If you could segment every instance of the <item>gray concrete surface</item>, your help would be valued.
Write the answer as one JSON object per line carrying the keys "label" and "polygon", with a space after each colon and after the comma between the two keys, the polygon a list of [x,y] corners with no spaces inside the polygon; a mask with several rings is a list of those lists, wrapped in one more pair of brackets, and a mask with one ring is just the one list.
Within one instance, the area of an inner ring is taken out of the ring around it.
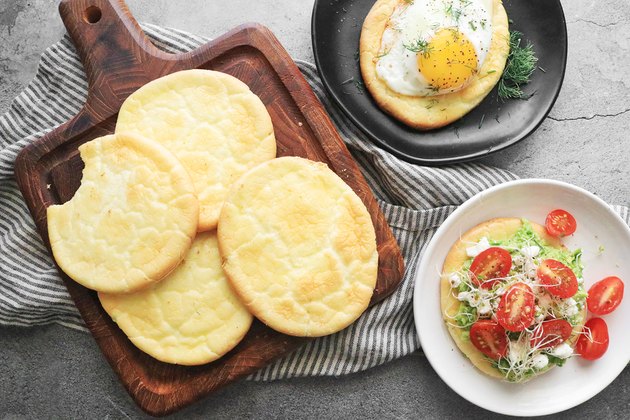
{"label": "gray concrete surface", "polygon": [[[552,112],[536,133],[514,147],[486,158],[483,162],[505,168],[525,177],[543,177],[564,180],[585,187],[611,203],[630,205],[630,78],[630,15],[626,0],[563,0],[569,32],[569,60],[564,87]],[[178,413],[175,418],[303,417],[378,418],[490,418],[497,417],[463,400],[440,380],[422,355],[418,353],[366,372],[339,378],[309,378],[263,383],[240,382]],[[56,326],[29,329],[0,327],[0,418],[135,418],[143,416],[120,384],[89,335]],[[215,36],[243,22],[258,21],[270,27],[293,57],[312,61],[310,42],[310,16],[313,0],[220,0],[129,0],[128,5],[138,20],[188,30],[204,36]],[[63,35],[64,29],[58,16],[56,0],[0,0],[0,113],[8,107],[12,98],[25,86],[35,73],[40,53]],[[630,371],[628,367],[608,388],[591,400],[554,418],[630,418]]]}

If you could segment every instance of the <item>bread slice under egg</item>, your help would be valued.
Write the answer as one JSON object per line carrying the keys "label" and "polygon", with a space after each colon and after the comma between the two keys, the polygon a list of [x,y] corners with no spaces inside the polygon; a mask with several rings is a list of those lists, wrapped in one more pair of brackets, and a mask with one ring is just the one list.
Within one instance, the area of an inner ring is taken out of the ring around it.
{"label": "bread slice under egg", "polygon": [[493,7],[492,18],[492,39],[490,48],[480,70],[465,88],[456,92],[440,95],[423,97],[402,95],[390,89],[385,82],[377,76],[376,69],[383,33],[393,12],[405,0],[377,0],[364,21],[360,39],[360,63],[362,76],[366,87],[381,109],[407,125],[422,130],[427,130],[439,128],[458,120],[477,106],[494,87],[502,75],[509,52],[509,39],[508,18],[501,0],[492,0]]}

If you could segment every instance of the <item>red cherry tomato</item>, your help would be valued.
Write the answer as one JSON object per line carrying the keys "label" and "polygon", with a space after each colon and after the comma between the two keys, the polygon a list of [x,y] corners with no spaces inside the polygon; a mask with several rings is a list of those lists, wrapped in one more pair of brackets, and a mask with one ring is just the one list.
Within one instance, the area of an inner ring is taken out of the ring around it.
{"label": "red cherry tomato", "polygon": [[496,322],[488,320],[479,320],[471,326],[470,333],[470,339],[473,345],[480,351],[487,356],[495,360],[499,359],[506,356],[508,348],[508,340],[504,328],[497,324]]}
{"label": "red cherry tomato", "polygon": [[613,276],[607,277],[591,286],[588,292],[587,302],[587,306],[590,312],[597,315],[605,315],[610,313],[616,309],[622,301],[624,289],[624,284],[620,278]]}
{"label": "red cherry tomato", "polygon": [[472,279],[476,285],[486,289],[491,289],[498,280],[494,279],[505,277],[510,271],[512,264],[511,256],[509,252],[499,247],[491,247],[480,253],[475,257],[471,265],[470,270],[473,274]]}
{"label": "red cherry tomato", "polygon": [[534,317],[535,296],[531,288],[524,283],[519,282],[512,285],[501,298],[498,307],[496,314],[497,320],[499,324],[509,331],[516,332],[522,331],[533,323]]}
{"label": "red cherry tomato", "polygon": [[599,318],[593,318],[587,321],[579,338],[576,344],[575,351],[583,358],[589,360],[595,360],[601,357],[607,350],[609,343],[609,338],[607,325],[603,319]]}
{"label": "red cherry tomato", "polygon": [[556,209],[549,213],[546,218],[545,225],[547,231],[551,236],[560,237],[571,235],[576,231],[577,224],[575,218],[567,211],[560,209]]}
{"label": "red cherry tomato", "polygon": [[544,321],[530,341],[531,347],[544,348],[554,347],[562,343],[568,339],[572,332],[572,327],[570,323],[562,319],[554,319],[552,320]]}
{"label": "red cherry tomato", "polygon": [[575,295],[578,290],[578,284],[576,276],[570,268],[557,260],[549,259],[542,261],[537,270],[537,276],[541,285],[546,286],[547,291],[555,296],[562,298],[569,298]]}

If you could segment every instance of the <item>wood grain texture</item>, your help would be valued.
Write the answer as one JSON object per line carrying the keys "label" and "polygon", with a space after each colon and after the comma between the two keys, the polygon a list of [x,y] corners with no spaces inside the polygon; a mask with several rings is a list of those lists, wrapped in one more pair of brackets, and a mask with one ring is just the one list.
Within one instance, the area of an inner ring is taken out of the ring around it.
{"label": "wood grain texture", "polygon": [[[157,49],[145,36],[122,0],[63,0],[59,7],[61,16],[84,64],[89,82],[89,91],[85,106],[73,119],[27,147],[18,156],[15,167],[16,178],[44,242],[49,248],[46,215],[47,206],[70,200],[80,184],[83,163],[78,154],[78,146],[92,139],[113,132],[118,110],[127,96],[149,81],[179,70],[198,68],[217,70],[230,74],[245,82],[267,107],[273,121],[279,156],[295,155],[327,163],[362,199],[371,215],[376,231],[379,256],[379,274],[371,304],[379,302],[395,290],[403,275],[403,260],[397,244],[365,180],[322,106],[295,64],[269,30],[257,24],[243,25],[189,53],[167,54]],[[69,292],[87,325],[107,359],[132,397],[143,410],[152,415],[166,415],[237,379],[252,373],[303,344],[307,340],[280,334],[257,322],[238,346],[218,361],[201,366],[187,367],[162,363],[138,350],[102,309],[95,292],[88,290],[61,273]]]}

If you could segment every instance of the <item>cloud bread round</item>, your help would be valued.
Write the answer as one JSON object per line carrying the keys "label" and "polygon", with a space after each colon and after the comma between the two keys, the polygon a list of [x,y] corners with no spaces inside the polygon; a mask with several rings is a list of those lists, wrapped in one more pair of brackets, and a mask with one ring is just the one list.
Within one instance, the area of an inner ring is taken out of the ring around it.
{"label": "cloud bread round", "polygon": [[275,157],[276,145],[271,119],[262,101],[250,91],[247,85],[236,78],[221,72],[197,69],[177,72],[150,82],[128,97],[120,109],[115,132],[129,131],[139,133],[160,143],[174,153],[190,173],[200,203],[199,232],[215,228],[224,199],[232,183],[248,170],[257,164]]}
{"label": "cloud bread round", "polygon": [[501,0],[493,0],[492,26],[493,30],[490,48],[479,72],[473,76],[469,84],[460,91],[441,95],[424,97],[402,95],[390,89],[384,81],[377,76],[376,65],[380,52],[381,39],[391,15],[398,6],[405,3],[404,0],[377,0],[364,21],[360,39],[360,65],[363,79],[366,87],[380,108],[407,125],[424,130],[439,128],[459,119],[476,107],[498,82],[503,72],[509,51],[509,41],[508,18]]}
{"label": "cloud bread round", "polygon": [[81,157],[85,164],[81,184],[72,199],[64,204],[49,206],[47,212],[49,237],[54,258],[64,272],[80,284],[95,290],[114,293],[134,291],[162,279],[177,266],[188,250],[196,231],[198,219],[198,204],[190,177],[184,168],[170,152],[158,144],[136,135],[117,134],[97,138],[79,147]]}
{"label": "cloud bread round", "polygon": [[[445,259],[441,279],[441,304],[442,314],[450,334],[458,347],[474,366],[484,373],[495,378],[504,379],[500,371],[492,366],[491,362],[475,347],[470,340],[463,338],[464,330],[451,325],[452,320],[448,318],[457,314],[460,303],[452,293],[448,278],[451,273],[458,272],[468,259],[466,249],[473,243],[479,242],[483,236],[492,240],[506,240],[512,237],[523,226],[520,218],[495,218],[480,224],[465,232],[461,237],[451,248]],[[560,249],[564,247],[559,238],[549,236],[544,227],[534,222],[530,222],[534,231],[549,246]],[[566,342],[573,346],[583,326],[579,325],[574,328],[572,337]],[[537,374],[541,374],[556,365],[551,364]],[[583,319],[587,318],[584,307]]]}
{"label": "cloud bread round", "polygon": [[226,273],[240,298],[254,315],[275,330],[294,336],[323,336],[343,329],[359,317],[367,307],[376,284],[378,261],[375,234],[370,215],[360,199],[347,184],[324,164],[296,157],[282,157],[262,164],[251,170],[236,182],[224,205],[218,225],[219,245]]}
{"label": "cloud bread round", "polygon": [[249,329],[253,318],[232,290],[222,269],[215,231],[198,234],[183,262],[164,280],[146,289],[130,294],[111,294],[99,293],[99,298],[105,310],[138,348],[155,358],[164,362],[185,365],[197,365],[211,362],[226,354],[240,342]]}

